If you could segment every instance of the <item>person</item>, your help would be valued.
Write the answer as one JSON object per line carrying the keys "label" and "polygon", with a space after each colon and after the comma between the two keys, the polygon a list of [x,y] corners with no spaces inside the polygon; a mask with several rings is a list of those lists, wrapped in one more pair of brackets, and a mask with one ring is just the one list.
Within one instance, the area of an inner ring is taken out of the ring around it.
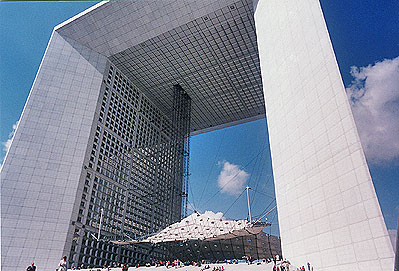
{"label": "person", "polygon": [[68,257],[64,256],[63,257],[60,261],[57,268],[57,271],[67,271],[67,258]]}
{"label": "person", "polygon": [[26,270],[29,271],[36,271],[36,267],[33,262],[30,266],[28,266]]}

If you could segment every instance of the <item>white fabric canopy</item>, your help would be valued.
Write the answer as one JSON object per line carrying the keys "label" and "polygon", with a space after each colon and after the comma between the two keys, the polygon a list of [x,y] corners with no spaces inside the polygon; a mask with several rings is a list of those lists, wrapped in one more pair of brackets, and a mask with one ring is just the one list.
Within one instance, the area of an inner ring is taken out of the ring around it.
{"label": "white fabric canopy", "polygon": [[257,234],[263,230],[266,226],[265,222],[254,225],[250,224],[247,220],[225,220],[220,212],[216,214],[210,211],[207,211],[203,214],[195,212],[181,221],[171,225],[158,233],[146,238],[142,240],[120,241],[111,241],[117,244],[142,243],[157,243],[178,241],[197,240],[212,241],[222,239],[227,239],[250,234]]}
{"label": "white fabric canopy", "polygon": [[142,241],[143,242],[149,242],[154,243],[176,241],[192,240],[195,239],[203,240],[242,229],[243,229],[250,224],[245,220],[241,220],[235,221],[222,219],[222,215],[218,219],[218,215],[208,211],[202,214],[196,212],[176,223],[169,226],[160,232]]}

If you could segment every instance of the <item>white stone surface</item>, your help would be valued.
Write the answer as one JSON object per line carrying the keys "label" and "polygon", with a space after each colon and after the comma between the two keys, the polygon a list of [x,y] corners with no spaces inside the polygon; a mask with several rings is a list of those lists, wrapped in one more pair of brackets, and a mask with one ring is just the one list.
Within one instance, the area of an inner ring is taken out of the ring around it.
{"label": "white stone surface", "polygon": [[128,48],[164,33],[170,30],[213,12],[237,1],[235,0],[203,0],[199,1],[193,0],[184,1],[176,0],[169,0],[165,1],[125,1],[117,3],[109,2],[99,5],[89,13],[85,11],[71,19],[68,23],[63,23],[56,27],[57,30],[62,36],[70,38],[96,51],[105,56],[109,57]]}
{"label": "white stone surface", "polygon": [[67,41],[54,31],[52,36],[19,123],[11,147],[6,156],[1,172],[1,270],[6,271],[25,270],[28,265],[33,262],[43,270],[54,270],[63,254],[69,228],[84,157],[106,63],[106,59],[93,51],[71,41]]}
{"label": "white stone surface", "polygon": [[372,182],[343,85],[319,2],[315,0],[260,0],[256,6],[255,19],[269,132],[283,255],[294,263],[312,262],[317,270],[393,270],[393,251]]}

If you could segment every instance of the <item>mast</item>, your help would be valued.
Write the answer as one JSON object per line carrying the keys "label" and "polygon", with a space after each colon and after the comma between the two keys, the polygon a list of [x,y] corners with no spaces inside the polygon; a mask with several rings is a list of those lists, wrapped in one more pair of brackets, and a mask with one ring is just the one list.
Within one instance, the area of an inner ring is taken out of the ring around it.
{"label": "mast", "polygon": [[396,242],[395,263],[394,271],[399,271],[399,216],[398,218],[398,226],[397,231]]}
{"label": "mast", "polygon": [[250,224],[252,224],[251,211],[250,207],[249,192],[250,187],[247,186],[246,188],[247,196],[248,209],[249,215],[249,220]]}
{"label": "mast", "polygon": [[103,213],[103,207],[101,210],[100,220],[98,234],[98,240],[100,240],[101,229],[102,225]]}

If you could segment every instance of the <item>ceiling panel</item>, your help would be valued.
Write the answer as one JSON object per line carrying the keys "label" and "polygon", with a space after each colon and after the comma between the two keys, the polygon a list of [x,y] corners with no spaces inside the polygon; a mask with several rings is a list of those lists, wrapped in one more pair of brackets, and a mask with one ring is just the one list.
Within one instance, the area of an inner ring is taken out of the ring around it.
{"label": "ceiling panel", "polygon": [[160,1],[113,1],[99,4],[94,8],[79,15],[56,27],[56,31],[62,35],[90,48],[107,57],[115,65],[166,114],[171,113],[173,85],[178,83],[185,89],[192,99],[192,132],[210,130],[214,127],[221,127],[263,117],[265,111],[255,28],[253,14],[253,0],[185,0],[164,0]]}
{"label": "ceiling panel", "polygon": [[166,114],[171,113],[173,85],[178,83],[184,88],[192,99],[192,132],[236,121],[256,117],[264,117],[265,111],[259,61],[252,7],[251,1],[240,1],[215,11],[127,49],[111,56],[110,61],[115,64],[118,68]]}

